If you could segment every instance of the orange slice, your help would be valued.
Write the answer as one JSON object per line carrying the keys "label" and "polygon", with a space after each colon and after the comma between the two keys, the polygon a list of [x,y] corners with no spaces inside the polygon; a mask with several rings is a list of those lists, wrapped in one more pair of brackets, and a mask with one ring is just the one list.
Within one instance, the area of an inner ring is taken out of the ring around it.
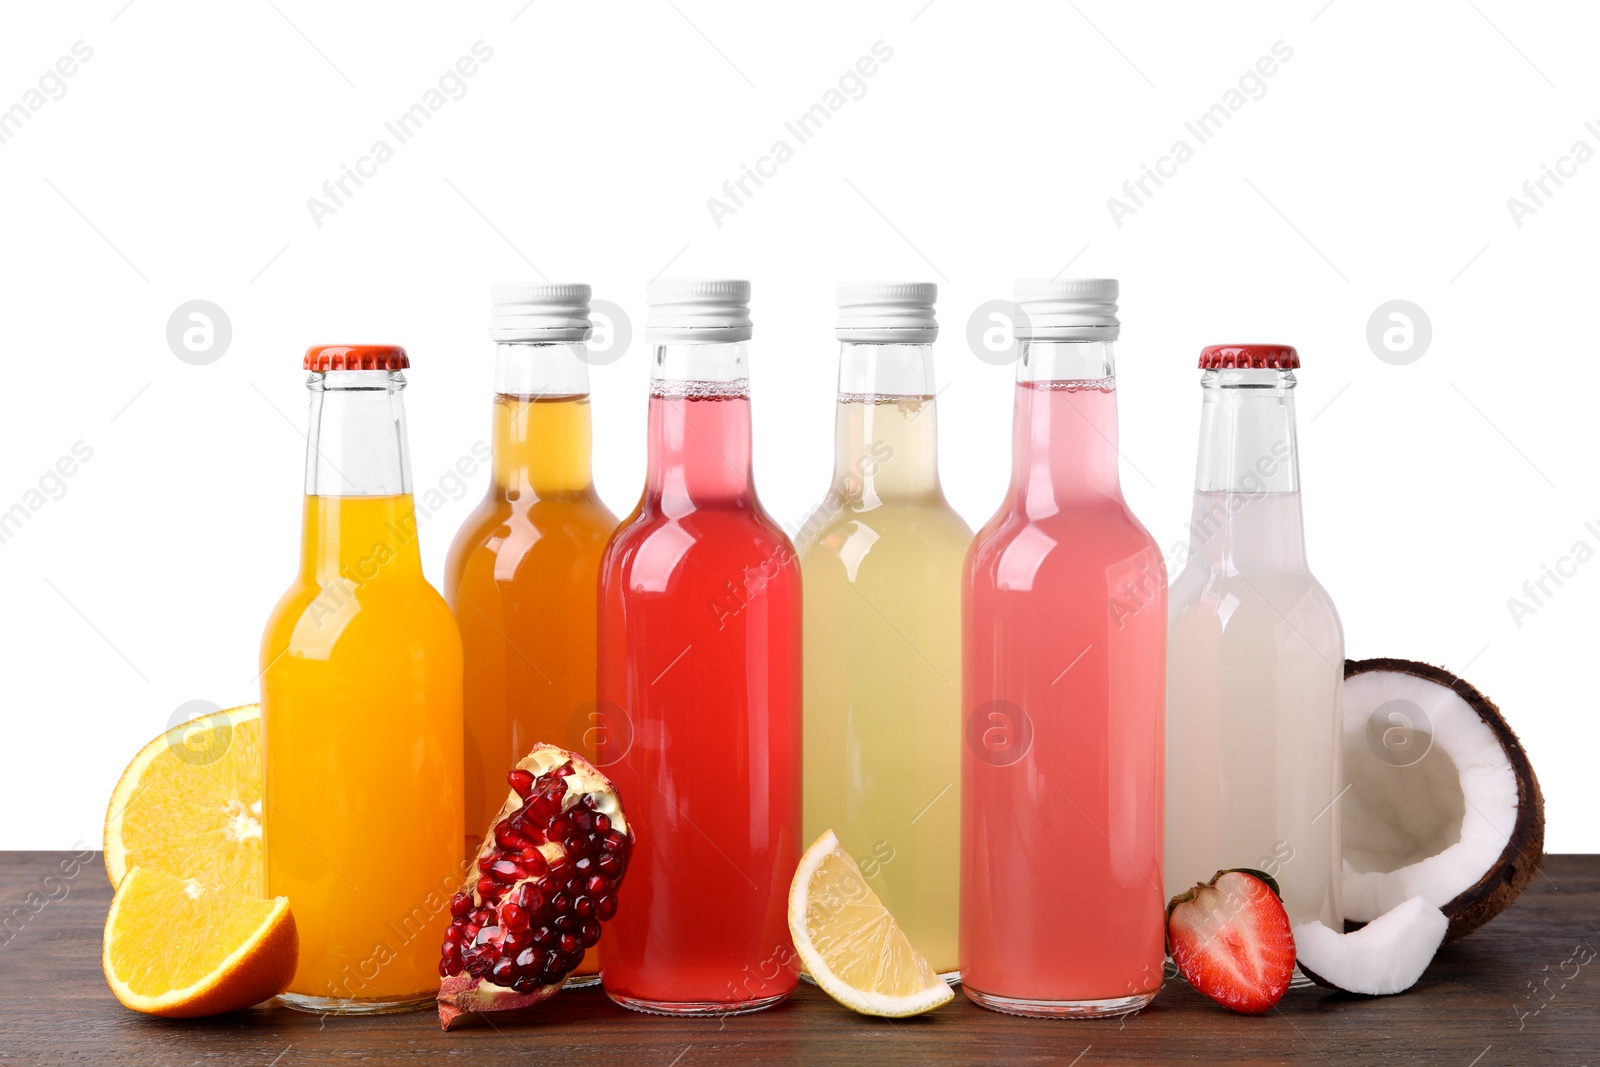
{"label": "orange slice", "polygon": [[262,757],[259,705],[247,705],[195,719],[172,729],[145,745],[123,772],[108,806],[104,835],[104,863],[113,887],[119,885],[128,870],[136,864],[237,895],[255,897],[265,896],[265,876],[261,845]]}
{"label": "orange slice", "polygon": [[114,897],[106,922],[102,962],[106,980],[119,1001],[131,1010],[180,1019],[249,1008],[286,990],[297,966],[298,936],[287,898],[264,899],[246,898],[203,886],[198,882],[135,866],[126,873]]}

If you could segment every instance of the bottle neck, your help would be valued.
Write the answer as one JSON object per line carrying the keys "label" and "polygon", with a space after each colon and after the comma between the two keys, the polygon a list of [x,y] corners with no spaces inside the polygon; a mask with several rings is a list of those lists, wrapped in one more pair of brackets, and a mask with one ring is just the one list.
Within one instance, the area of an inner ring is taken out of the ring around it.
{"label": "bottle neck", "polygon": [[1113,344],[1106,341],[1034,341],[1024,341],[1018,369],[1013,442],[1012,494],[1032,516],[1052,514],[1069,502],[1095,498],[1121,498],[1117,445],[1118,435]]}
{"label": "bottle neck", "polygon": [[937,468],[937,432],[932,344],[845,342],[841,347],[833,482],[836,490],[847,502],[869,508],[883,503],[920,501],[941,497]]}
{"label": "bottle neck", "polygon": [[329,612],[347,610],[352,592],[378,579],[421,577],[421,566],[410,474],[405,417],[401,395],[406,381],[399,371],[331,371],[311,374],[305,510],[303,515],[302,570],[329,593],[325,605]]}
{"label": "bottle neck", "polygon": [[581,342],[556,343],[506,343],[496,347],[491,496],[516,501],[589,491],[592,486],[592,430],[586,345]]}
{"label": "bottle neck", "polygon": [[308,423],[305,490],[307,495],[329,497],[390,496],[410,493],[412,489],[402,392],[406,384],[402,371],[330,371],[312,373],[307,384],[310,394],[310,411]]}
{"label": "bottle neck", "polygon": [[1208,370],[1202,378],[1202,409],[1194,507],[1190,529],[1190,554],[1216,567],[1245,563],[1295,568],[1305,566],[1293,393],[1296,382],[1291,371],[1270,369]]}
{"label": "bottle neck", "polygon": [[680,514],[706,504],[743,503],[753,496],[751,465],[751,435],[746,341],[722,343],[676,343],[656,345],[653,352],[646,489],[645,496],[669,515]]}

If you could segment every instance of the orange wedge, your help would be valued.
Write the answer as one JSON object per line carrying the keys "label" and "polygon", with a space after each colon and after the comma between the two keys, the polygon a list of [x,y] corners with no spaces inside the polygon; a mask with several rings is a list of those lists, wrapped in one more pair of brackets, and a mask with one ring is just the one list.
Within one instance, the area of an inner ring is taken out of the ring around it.
{"label": "orange wedge", "polygon": [[113,887],[119,885],[128,870],[135,865],[160,871],[236,895],[255,897],[265,896],[265,877],[261,846],[262,755],[259,705],[247,705],[198,718],[167,731],[144,746],[121,775],[108,806],[104,835],[104,863]]}
{"label": "orange wedge", "polygon": [[244,897],[205,887],[198,882],[135,866],[125,874],[109,909],[103,943],[103,973],[121,1004],[138,1012],[183,1019],[237,1010],[257,1004],[286,990],[297,966],[298,936],[287,898],[259,899]]}

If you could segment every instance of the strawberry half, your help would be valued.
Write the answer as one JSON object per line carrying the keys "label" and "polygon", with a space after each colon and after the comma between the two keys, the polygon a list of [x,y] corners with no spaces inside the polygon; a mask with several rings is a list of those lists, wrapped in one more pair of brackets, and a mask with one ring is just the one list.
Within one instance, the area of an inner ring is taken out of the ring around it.
{"label": "strawberry half", "polygon": [[1281,999],[1289,985],[1297,957],[1290,924],[1273,878],[1259,871],[1243,869],[1218,872],[1209,883],[1200,884],[1173,899],[1168,906],[1168,949],[1178,970],[1189,984],[1216,1002],[1238,1013],[1259,1014],[1268,1011]]}

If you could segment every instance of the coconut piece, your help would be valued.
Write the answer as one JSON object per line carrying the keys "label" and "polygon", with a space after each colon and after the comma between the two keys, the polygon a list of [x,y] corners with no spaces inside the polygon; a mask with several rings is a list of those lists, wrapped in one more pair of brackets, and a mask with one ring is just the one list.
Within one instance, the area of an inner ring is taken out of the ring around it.
{"label": "coconut piece", "polygon": [[1435,666],[1385,657],[1345,663],[1343,764],[1348,791],[1341,809],[1344,858],[1343,905],[1348,927],[1375,920],[1417,895],[1441,910],[1450,921],[1446,944],[1464,937],[1500,912],[1522,891],[1542,862],[1543,798],[1525,751],[1495,705],[1468,683]]}
{"label": "coconut piece", "polygon": [[1451,922],[1444,913],[1421,896],[1415,896],[1351,933],[1336,933],[1318,920],[1293,927],[1296,957],[1302,972],[1314,982],[1332,988],[1365,995],[1392,995],[1409,989],[1422,976],[1444,939]]}

